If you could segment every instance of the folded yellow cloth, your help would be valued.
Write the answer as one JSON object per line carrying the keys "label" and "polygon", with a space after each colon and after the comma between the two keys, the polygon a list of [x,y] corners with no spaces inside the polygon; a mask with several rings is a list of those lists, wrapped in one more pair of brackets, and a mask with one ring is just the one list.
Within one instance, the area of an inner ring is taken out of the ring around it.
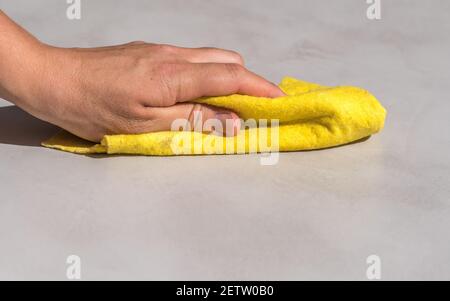
{"label": "folded yellow cloth", "polygon": [[[188,154],[210,154],[282,151],[310,150],[330,147],[348,143],[374,134],[383,129],[386,111],[372,94],[362,89],[349,86],[327,87],[287,77],[282,80],[279,86],[288,95],[274,99],[239,95],[203,98],[195,101],[233,110],[244,120],[269,120],[269,127],[260,125],[243,130],[235,137],[222,137],[217,135],[186,131],[169,131],[132,135],[106,135],[98,145],[79,138],[65,131],[61,132],[41,144],[44,146],[70,152],[84,154],[104,153],[111,154],[167,155]],[[270,126],[270,120],[279,120],[279,126]],[[261,134],[263,129],[267,130],[265,134]]]}

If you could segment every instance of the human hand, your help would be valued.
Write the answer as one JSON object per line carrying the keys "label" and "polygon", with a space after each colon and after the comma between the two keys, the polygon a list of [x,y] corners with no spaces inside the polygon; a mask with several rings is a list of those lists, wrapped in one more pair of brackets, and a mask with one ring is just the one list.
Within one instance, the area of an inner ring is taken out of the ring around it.
{"label": "human hand", "polygon": [[235,120],[236,129],[227,135],[233,135],[238,131],[239,119],[235,113],[221,108],[188,102],[200,97],[226,95],[235,93],[266,97],[276,97],[284,95],[278,87],[244,68],[241,56],[233,51],[211,48],[201,48],[193,49],[139,42],[133,42],[124,45],[96,48],[58,48],[40,45],[40,61],[34,69],[35,78],[30,80],[27,93],[18,104],[35,116],[57,125],[83,138],[93,141],[99,141],[106,134],[131,134],[170,130],[172,121],[180,118],[189,120],[194,129],[194,112],[200,112],[203,121],[213,118],[220,120],[225,127],[225,120],[231,119]]}

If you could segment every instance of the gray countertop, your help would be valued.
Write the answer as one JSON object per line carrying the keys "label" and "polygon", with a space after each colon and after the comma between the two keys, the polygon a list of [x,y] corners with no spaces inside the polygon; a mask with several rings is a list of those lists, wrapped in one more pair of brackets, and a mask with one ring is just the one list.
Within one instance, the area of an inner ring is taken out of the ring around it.
{"label": "gray countertop", "polygon": [[302,280],[366,279],[367,257],[374,253],[381,259],[382,279],[450,279],[450,134],[450,103],[448,91],[450,75],[450,3],[446,1],[382,1],[381,21],[366,18],[367,3],[359,0],[263,1],[140,1],[82,0],[82,18],[78,22],[66,19],[66,0],[0,0],[0,8],[44,41],[61,46],[94,46],[140,40],[194,47],[207,45],[238,50],[243,55],[249,68],[273,81],[279,81],[284,74],[327,85],[349,84],[363,87],[375,94],[388,111],[385,130],[363,142],[320,151],[282,153],[276,166],[261,166],[259,155],[181,157],[154,157],[132,156],[92,157],[71,154],[39,147],[39,142],[58,130],[0,99],[0,279],[66,279],[66,256],[76,253],[81,259],[82,279],[211,280]]}

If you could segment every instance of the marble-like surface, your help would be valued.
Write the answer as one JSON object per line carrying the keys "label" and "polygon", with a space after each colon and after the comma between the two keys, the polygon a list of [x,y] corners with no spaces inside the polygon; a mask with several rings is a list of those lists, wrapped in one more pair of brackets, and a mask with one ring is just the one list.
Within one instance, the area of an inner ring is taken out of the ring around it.
{"label": "marble-like surface", "polygon": [[61,46],[93,46],[139,40],[190,46],[212,46],[235,49],[243,54],[249,68],[273,81],[288,75],[329,85],[348,84],[365,87],[376,95],[389,112],[384,131],[364,142],[326,150],[281,154],[278,165],[261,167],[258,155],[159,158],[155,157],[122,156],[94,158],[40,148],[39,142],[57,130],[0,100],[0,264],[0,279],[66,279],[66,256],[78,254],[82,261],[82,279],[217,280],[243,280],[366,279],[366,258],[371,254],[379,254],[382,264],[382,279],[450,279],[450,134],[450,102],[447,90],[450,78],[450,1],[382,0],[382,20],[372,22],[366,18],[366,1],[301,0],[192,1],[82,0],[82,20],[70,21],[65,18],[66,0],[0,0],[0,7],[42,40]]}

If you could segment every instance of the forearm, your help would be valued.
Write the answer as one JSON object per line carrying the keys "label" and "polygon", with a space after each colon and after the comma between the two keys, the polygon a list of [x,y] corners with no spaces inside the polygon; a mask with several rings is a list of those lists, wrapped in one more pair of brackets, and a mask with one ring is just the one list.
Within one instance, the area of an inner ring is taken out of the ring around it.
{"label": "forearm", "polygon": [[32,82],[40,79],[42,60],[41,56],[45,54],[42,50],[45,46],[13,21],[0,10],[0,97],[21,106],[28,106],[27,101],[30,97],[32,88]]}

